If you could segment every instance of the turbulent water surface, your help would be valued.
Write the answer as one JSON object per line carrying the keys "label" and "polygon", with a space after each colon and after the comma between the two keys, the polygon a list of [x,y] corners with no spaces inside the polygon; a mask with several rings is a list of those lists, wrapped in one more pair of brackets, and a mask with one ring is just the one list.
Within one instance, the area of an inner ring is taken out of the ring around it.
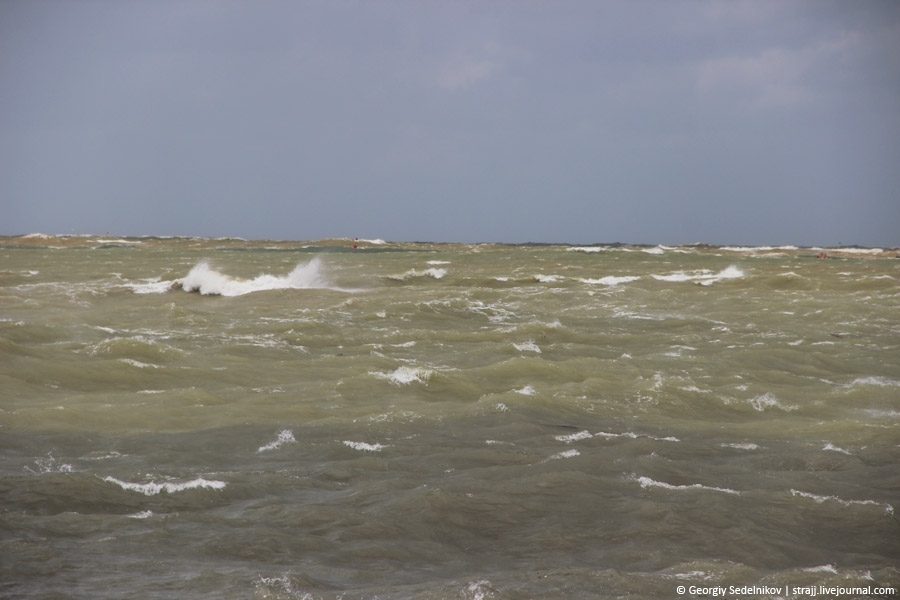
{"label": "turbulent water surface", "polygon": [[900,264],[896,251],[843,249],[817,261],[818,249],[689,247],[448,245],[331,241],[299,243],[228,240],[25,236],[0,241],[0,595],[9,598],[675,598],[718,586],[754,586],[755,597],[808,598],[794,586],[879,589],[900,584]]}

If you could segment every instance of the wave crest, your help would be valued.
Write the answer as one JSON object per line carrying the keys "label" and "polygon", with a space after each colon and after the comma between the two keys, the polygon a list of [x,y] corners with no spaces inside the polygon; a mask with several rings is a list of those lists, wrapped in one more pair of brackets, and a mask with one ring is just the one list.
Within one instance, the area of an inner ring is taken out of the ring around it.
{"label": "wave crest", "polygon": [[200,263],[191,269],[187,276],[174,283],[189,292],[197,292],[203,295],[238,296],[254,292],[285,289],[318,289],[322,288],[340,290],[329,285],[322,274],[321,260],[316,257],[306,264],[299,264],[286,276],[263,274],[251,279],[236,278],[217,271],[206,261]]}

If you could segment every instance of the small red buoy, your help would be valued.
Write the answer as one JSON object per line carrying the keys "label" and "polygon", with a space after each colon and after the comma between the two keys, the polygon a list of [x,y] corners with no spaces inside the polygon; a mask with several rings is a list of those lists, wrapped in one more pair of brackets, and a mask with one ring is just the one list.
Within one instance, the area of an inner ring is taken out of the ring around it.
{"label": "small red buoy", "polygon": [[354,239],[353,249],[357,249],[358,247],[358,237]]}

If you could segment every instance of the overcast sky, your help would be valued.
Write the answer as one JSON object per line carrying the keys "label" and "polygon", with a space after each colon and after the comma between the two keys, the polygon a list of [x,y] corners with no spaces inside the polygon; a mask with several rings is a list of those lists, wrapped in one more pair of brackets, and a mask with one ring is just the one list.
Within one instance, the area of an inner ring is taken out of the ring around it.
{"label": "overcast sky", "polygon": [[461,1],[0,0],[0,234],[190,235],[309,240],[331,237],[380,238],[393,241],[602,242],[900,246],[900,1],[800,0]]}

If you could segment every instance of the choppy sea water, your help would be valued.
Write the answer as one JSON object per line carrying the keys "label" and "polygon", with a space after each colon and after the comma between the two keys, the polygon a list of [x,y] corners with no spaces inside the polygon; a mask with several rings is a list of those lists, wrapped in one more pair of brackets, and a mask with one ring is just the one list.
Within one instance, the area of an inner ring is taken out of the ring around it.
{"label": "choppy sea water", "polygon": [[895,250],[835,249],[830,260],[815,259],[818,249],[768,248],[388,244],[376,241],[264,242],[235,240],[26,236],[0,239],[0,593],[3,598],[248,598],[369,599],[668,598],[708,596],[810,598],[808,588],[848,590],[839,597],[897,597],[880,588],[900,588],[900,263]]}

